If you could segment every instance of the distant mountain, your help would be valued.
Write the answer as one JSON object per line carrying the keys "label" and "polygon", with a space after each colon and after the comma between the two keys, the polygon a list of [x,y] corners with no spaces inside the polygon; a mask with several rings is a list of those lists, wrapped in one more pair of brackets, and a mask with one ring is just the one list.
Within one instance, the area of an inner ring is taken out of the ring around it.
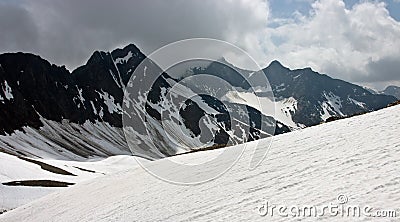
{"label": "distant mountain", "polygon": [[[285,67],[278,61],[273,61],[270,65],[263,70],[272,88],[275,98],[275,118],[280,121],[289,126],[295,128],[310,126],[318,124],[326,120],[332,116],[342,117],[371,111],[383,108],[397,99],[392,96],[382,95],[377,95],[370,92],[362,87],[318,73],[309,68],[293,70]],[[244,89],[249,89],[248,82],[244,81],[235,70],[231,69],[229,74],[226,68],[222,73],[223,65],[214,63],[204,70],[219,77],[230,76],[226,80],[231,82],[231,84]],[[245,103],[251,103],[251,100],[246,93],[235,92],[235,96],[228,96],[228,100]],[[251,81],[252,76],[250,71],[243,71],[242,74],[247,74],[246,78]],[[257,96],[261,101],[265,101],[262,96]],[[239,76],[232,82],[232,76]],[[240,97],[240,99],[235,98]]]}
{"label": "distant mountain", "polygon": [[398,99],[400,99],[400,87],[396,86],[388,86],[386,89],[380,92],[381,94],[390,95],[396,97]]}
{"label": "distant mountain", "polygon": [[[147,58],[135,45],[131,44],[122,49],[107,52],[95,51],[86,64],[71,72],[65,68],[54,65],[36,55],[24,53],[8,53],[0,55],[0,132],[0,150],[17,155],[63,159],[83,159],[97,157],[105,157],[120,154],[131,154],[128,143],[136,155],[151,159],[156,159],[199,148],[218,146],[233,145],[291,131],[291,130],[317,124],[332,116],[343,116],[380,109],[395,101],[395,97],[383,95],[375,95],[356,85],[322,75],[309,69],[289,70],[276,61],[272,62],[261,74],[267,76],[276,99],[262,93],[269,90],[257,78],[253,71],[240,70],[224,61],[207,63],[202,67],[198,67],[185,73],[186,77],[194,76],[205,73],[215,76],[229,83],[223,86],[212,82],[191,81],[181,85],[174,70],[164,72],[152,61]],[[178,85],[179,93],[173,96],[168,93]],[[257,103],[267,104],[268,110],[261,110]],[[250,91],[253,86],[263,90],[255,92]],[[209,93],[195,94],[198,89]],[[155,79],[150,84],[147,79]]]}
{"label": "distant mountain", "polygon": [[397,99],[390,96],[373,94],[361,87],[344,81],[332,78],[324,74],[320,74],[308,68],[295,70],[290,70],[284,67],[278,62],[275,61],[264,70],[273,88],[276,97],[282,99],[293,97],[297,102],[297,108],[293,115],[293,121],[308,126],[313,125],[325,120],[331,116],[345,116],[363,112],[368,112],[386,107],[390,103]]}

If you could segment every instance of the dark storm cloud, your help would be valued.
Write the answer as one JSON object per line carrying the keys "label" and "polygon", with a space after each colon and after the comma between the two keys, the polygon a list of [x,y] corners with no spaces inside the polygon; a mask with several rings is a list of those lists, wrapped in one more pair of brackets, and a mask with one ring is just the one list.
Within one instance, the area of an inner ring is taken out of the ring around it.
{"label": "dark storm cloud", "polygon": [[366,82],[370,82],[389,81],[399,81],[400,79],[400,60],[399,58],[391,57],[385,57],[377,61],[373,61],[369,62],[367,67],[372,75],[370,75],[363,79],[362,80]]}
{"label": "dark storm cloud", "polygon": [[0,50],[5,51],[16,49],[25,51],[30,49],[34,46],[38,46],[39,43],[38,38],[38,30],[31,14],[25,9],[21,7],[10,2],[0,2]]}
{"label": "dark storm cloud", "polygon": [[331,66],[332,73],[336,73],[338,76],[338,78],[347,80],[351,82],[355,82],[362,85],[364,84],[369,85],[374,85],[380,89],[385,87],[383,86],[391,85],[390,81],[394,85],[398,85],[398,82],[400,82],[400,59],[396,57],[392,56],[387,56],[375,61],[369,61],[366,66],[366,71],[363,72],[356,69],[346,70],[345,74],[341,74],[342,68],[335,66]]}
{"label": "dark storm cloud", "polygon": [[[83,64],[96,49],[108,51],[134,42],[146,55],[166,44],[179,40],[196,37],[210,37],[228,41],[244,49],[263,66],[276,58],[291,68],[302,68],[310,66],[317,71],[326,73],[331,76],[349,81],[374,84],[380,82],[399,80],[400,58],[398,51],[400,44],[397,40],[400,35],[400,23],[391,17],[384,3],[369,1],[362,1],[349,9],[342,0],[319,0],[312,4],[310,13],[292,15],[295,19],[283,20],[278,25],[269,26],[280,19],[270,17],[269,0],[89,0],[0,0],[0,53],[12,51],[26,51],[38,54],[52,62],[60,65],[64,64],[71,69]],[[240,66],[240,61],[230,61]],[[369,62],[372,57],[375,62]],[[373,14],[373,20],[369,20]]]}
{"label": "dark storm cloud", "polygon": [[[33,1],[24,1],[17,5],[1,5],[1,11],[9,12],[0,14],[7,19],[0,21],[0,29],[9,31],[8,35],[0,34],[0,38],[2,41],[0,51],[14,51],[18,50],[31,51],[43,56],[58,64],[65,64],[69,67],[75,67],[83,63],[94,50],[110,50],[133,42],[146,53],[150,52],[170,42],[193,37],[208,37],[220,39],[225,39],[229,36],[235,36],[252,29],[259,29],[259,17],[255,16],[251,17],[249,14],[257,12],[255,2],[263,2],[257,0],[250,4],[245,4],[246,0],[239,4],[226,4],[230,0],[215,1],[211,0],[199,1],[175,0],[169,1],[161,0],[137,1],[127,0],[112,1],[106,0],[90,0],[85,1],[77,0],[37,0]],[[10,11],[9,7],[12,7],[15,12]],[[263,16],[265,22],[267,16]]]}

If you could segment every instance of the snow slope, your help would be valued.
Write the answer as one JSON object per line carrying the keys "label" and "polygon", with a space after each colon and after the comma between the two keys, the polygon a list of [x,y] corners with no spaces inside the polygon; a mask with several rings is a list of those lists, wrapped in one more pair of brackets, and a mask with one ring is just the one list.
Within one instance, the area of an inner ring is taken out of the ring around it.
{"label": "snow slope", "polygon": [[233,91],[229,91],[223,98],[230,102],[248,105],[256,109],[261,111],[264,115],[269,116],[274,116],[275,119],[290,127],[293,129],[305,128],[301,124],[295,123],[292,116],[297,110],[297,101],[292,97],[279,100],[273,101],[267,97],[262,97],[258,96],[254,93]]}
{"label": "snow slope", "polygon": [[10,135],[0,135],[0,149],[13,154],[37,158],[66,160],[85,161],[89,159],[95,159],[100,157],[104,158],[115,155],[132,155],[131,151],[127,148],[125,139],[123,134],[123,130],[117,127],[113,127],[109,124],[104,122],[98,122],[94,123],[87,121],[83,124],[70,123],[69,121],[63,119],[62,123],[41,118],[41,122],[45,125],[39,129],[29,127],[23,127],[23,131],[16,131]]}
{"label": "snow slope", "polygon": [[[341,120],[304,129],[274,137],[271,149],[262,164],[254,170],[249,170],[249,163],[253,150],[247,150],[235,166],[222,176],[210,182],[199,185],[187,186],[174,185],[159,180],[147,173],[140,167],[111,175],[84,182],[61,192],[55,193],[0,216],[0,221],[271,221],[298,221],[300,218],[273,216],[261,217],[258,213],[259,206],[267,201],[271,204],[291,206],[316,205],[336,203],[339,194],[348,196],[348,204],[384,209],[397,209],[400,201],[400,171],[400,139],[398,135],[400,127],[400,105],[360,116]],[[216,150],[172,157],[172,159],[181,162],[197,160],[214,155],[219,151]],[[348,220],[374,221],[378,218],[352,218],[324,217],[329,221]],[[260,140],[260,144],[267,146],[269,140]],[[161,164],[164,159],[149,164]],[[173,173],[175,169],[166,169]],[[315,220],[315,218],[306,218],[306,220]]]}

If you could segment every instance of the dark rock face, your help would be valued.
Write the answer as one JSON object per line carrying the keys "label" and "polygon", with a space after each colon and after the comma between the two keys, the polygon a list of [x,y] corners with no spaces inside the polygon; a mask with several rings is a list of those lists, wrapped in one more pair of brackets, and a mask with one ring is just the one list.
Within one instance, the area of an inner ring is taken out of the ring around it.
{"label": "dark rock face", "polygon": [[[35,55],[23,53],[4,54],[0,56],[0,83],[3,88],[0,95],[3,99],[0,102],[0,133],[10,133],[24,126],[30,126],[37,127],[41,126],[39,115],[46,119],[60,122],[63,118],[75,123],[83,123],[87,121],[105,121],[116,127],[121,127],[121,111],[118,106],[113,110],[104,102],[111,100],[120,105],[123,99],[123,86],[129,80],[131,71],[125,69],[129,66],[134,67],[146,57],[134,46],[130,45],[125,48],[116,50],[111,53],[95,52],[84,66],[79,67],[71,73],[64,67],[58,67]],[[133,54],[135,59],[130,59],[126,65],[116,64],[113,59],[128,51]],[[11,89],[12,99],[6,99],[5,92],[5,82]]]}
{"label": "dark rock face", "polygon": [[[29,126],[38,127],[42,125],[39,118],[39,115],[47,119],[59,121],[64,117],[68,118],[74,115],[78,111],[71,98],[77,93],[72,87],[68,89],[64,88],[73,82],[70,74],[65,68],[52,65],[39,57],[29,54],[18,53],[16,54],[5,54],[0,56],[0,79],[3,89],[0,93],[3,100],[0,104],[1,115],[0,116],[0,133],[12,133],[14,130],[19,129],[23,126]],[[5,85],[9,86],[12,98],[7,99],[5,93]]]}
{"label": "dark rock face", "polygon": [[386,89],[380,92],[381,94],[390,95],[396,97],[398,99],[400,99],[400,87],[396,86],[388,86]]}

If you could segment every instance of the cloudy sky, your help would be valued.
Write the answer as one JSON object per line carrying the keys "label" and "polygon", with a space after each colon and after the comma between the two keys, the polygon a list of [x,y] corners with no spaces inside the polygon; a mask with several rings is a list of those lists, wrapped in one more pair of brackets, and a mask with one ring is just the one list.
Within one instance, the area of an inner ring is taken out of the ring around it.
{"label": "cloudy sky", "polygon": [[388,0],[384,1],[370,0],[217,0],[101,0],[0,0],[0,52],[23,51],[38,54],[52,62],[59,65],[65,64],[70,70],[84,63],[94,50],[111,50],[133,42],[147,54],[166,44],[183,39],[197,37],[206,37],[224,40],[243,48],[264,67],[276,59],[286,66],[293,68],[309,67],[333,77],[380,89],[389,84],[400,85],[400,0]]}

